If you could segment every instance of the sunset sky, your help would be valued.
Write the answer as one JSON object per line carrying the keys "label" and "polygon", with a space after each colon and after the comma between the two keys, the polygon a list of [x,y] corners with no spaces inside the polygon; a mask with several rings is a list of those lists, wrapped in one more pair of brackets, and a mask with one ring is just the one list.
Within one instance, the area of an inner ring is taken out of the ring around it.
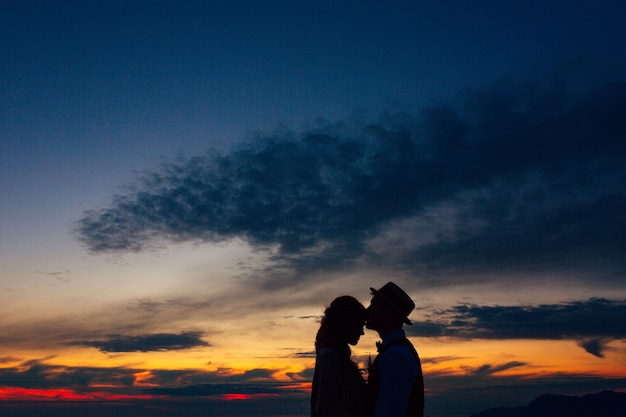
{"label": "sunset sky", "polygon": [[[0,7],[0,409],[12,407],[10,400],[105,400],[211,410],[208,415],[307,415],[315,335],[323,309],[334,297],[349,293],[368,305],[369,289],[394,280],[412,296],[417,306],[407,332],[422,357],[427,392],[426,413],[432,417],[467,416],[491,407],[523,405],[544,393],[581,395],[606,389],[626,391],[626,14],[625,1],[287,1],[8,1]],[[368,330],[352,353],[363,367],[374,352],[377,335]]]}

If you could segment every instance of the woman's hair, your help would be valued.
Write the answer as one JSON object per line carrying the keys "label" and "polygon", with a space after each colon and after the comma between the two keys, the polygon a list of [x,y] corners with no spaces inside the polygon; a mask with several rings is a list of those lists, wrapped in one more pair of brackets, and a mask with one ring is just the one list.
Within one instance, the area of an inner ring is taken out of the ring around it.
{"label": "woman's hair", "polygon": [[315,345],[315,350],[317,354],[324,347],[331,348],[337,351],[342,361],[353,364],[350,358],[351,352],[346,336],[346,324],[352,323],[359,320],[365,323],[365,307],[357,300],[351,296],[340,296],[331,302],[330,306],[326,308],[322,319],[321,324],[316,336]]}

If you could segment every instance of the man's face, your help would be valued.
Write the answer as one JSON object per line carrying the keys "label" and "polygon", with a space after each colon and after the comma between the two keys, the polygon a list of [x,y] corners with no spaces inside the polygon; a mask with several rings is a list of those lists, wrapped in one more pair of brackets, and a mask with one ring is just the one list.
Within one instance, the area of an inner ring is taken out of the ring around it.
{"label": "man's face", "polygon": [[379,330],[386,319],[388,313],[387,302],[378,295],[374,295],[366,311],[366,328],[373,330]]}

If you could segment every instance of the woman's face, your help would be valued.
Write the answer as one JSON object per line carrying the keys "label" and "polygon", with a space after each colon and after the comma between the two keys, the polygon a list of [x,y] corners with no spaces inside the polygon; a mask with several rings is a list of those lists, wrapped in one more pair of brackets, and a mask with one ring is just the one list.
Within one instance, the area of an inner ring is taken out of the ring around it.
{"label": "woman's face", "polygon": [[364,328],[364,320],[356,319],[347,323],[346,328],[346,336],[347,342],[351,345],[356,345],[361,337],[364,333],[363,326]]}

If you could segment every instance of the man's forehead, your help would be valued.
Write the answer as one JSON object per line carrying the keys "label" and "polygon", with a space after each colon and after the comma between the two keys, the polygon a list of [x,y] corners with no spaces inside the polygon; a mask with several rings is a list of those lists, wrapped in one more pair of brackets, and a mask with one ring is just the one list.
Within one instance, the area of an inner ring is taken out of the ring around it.
{"label": "man's forehead", "polygon": [[380,295],[381,294],[374,294],[371,300],[371,304],[388,304],[385,298]]}

